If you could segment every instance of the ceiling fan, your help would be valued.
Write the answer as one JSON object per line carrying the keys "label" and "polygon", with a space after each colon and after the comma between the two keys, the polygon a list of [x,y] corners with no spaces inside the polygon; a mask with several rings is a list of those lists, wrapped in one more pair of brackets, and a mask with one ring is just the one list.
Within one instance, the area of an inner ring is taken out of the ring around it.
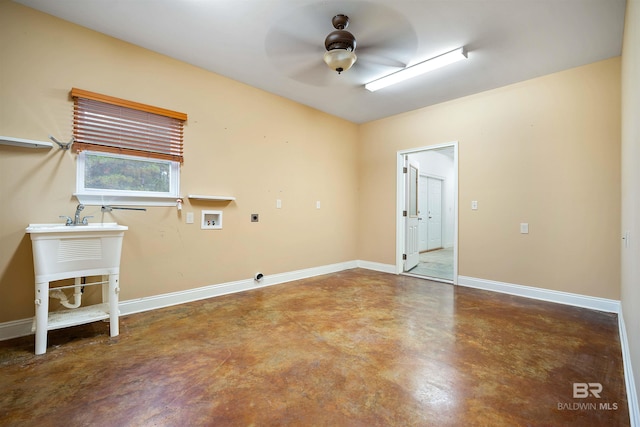
{"label": "ceiling fan", "polygon": [[[346,2],[341,9],[336,10],[331,2],[320,2],[280,12],[269,30],[265,39],[265,48],[267,56],[277,69],[296,81],[315,86],[347,86],[356,87],[381,76],[405,67],[413,58],[416,52],[418,43],[416,33],[406,17],[382,3],[358,2]],[[335,30],[327,34],[327,19]],[[358,37],[356,54],[356,38],[354,34]]]}
{"label": "ceiling fan", "polygon": [[339,74],[350,69],[357,59],[355,52],[356,44],[356,39],[350,32],[346,31],[349,21],[348,15],[339,14],[332,17],[332,24],[336,30],[328,35],[325,40],[325,47],[327,51],[324,55],[324,61],[328,66]]}

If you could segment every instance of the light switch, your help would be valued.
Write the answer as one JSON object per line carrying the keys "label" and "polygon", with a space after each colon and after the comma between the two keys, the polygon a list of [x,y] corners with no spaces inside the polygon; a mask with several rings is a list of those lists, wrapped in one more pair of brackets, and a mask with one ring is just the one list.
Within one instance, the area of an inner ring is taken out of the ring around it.
{"label": "light switch", "polygon": [[320,209],[321,207],[321,203],[320,201],[316,201],[316,209]]}
{"label": "light switch", "polygon": [[473,210],[477,210],[478,208],[478,201],[472,201],[471,204],[471,209]]}
{"label": "light switch", "polygon": [[527,223],[521,223],[520,226],[520,233],[523,234],[528,234],[529,232],[529,224]]}
{"label": "light switch", "polygon": [[281,209],[282,207],[282,203],[281,199],[277,199],[276,202],[276,207],[277,209]]}
{"label": "light switch", "polygon": [[187,212],[186,217],[186,223],[189,224],[193,224],[194,222],[194,213],[192,212]]}

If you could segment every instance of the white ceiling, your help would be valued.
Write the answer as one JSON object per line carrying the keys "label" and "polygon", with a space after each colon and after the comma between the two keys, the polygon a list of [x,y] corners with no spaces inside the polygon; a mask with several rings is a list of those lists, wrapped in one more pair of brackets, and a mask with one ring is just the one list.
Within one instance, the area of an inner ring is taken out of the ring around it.
{"label": "white ceiling", "polygon": [[[357,123],[362,123],[566,69],[621,55],[625,0],[322,0],[17,0],[17,2],[92,29],[200,67]],[[352,69],[338,75],[323,63],[324,39],[332,30],[331,19],[338,12],[350,16],[349,31],[356,37],[358,60]],[[364,89],[363,84],[380,76],[461,46],[467,46],[468,59],[406,82],[372,93]]]}

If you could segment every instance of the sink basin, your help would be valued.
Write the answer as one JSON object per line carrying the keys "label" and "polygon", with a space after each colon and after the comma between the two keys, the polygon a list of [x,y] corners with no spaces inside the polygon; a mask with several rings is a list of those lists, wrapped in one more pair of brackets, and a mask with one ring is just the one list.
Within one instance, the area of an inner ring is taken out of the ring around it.
{"label": "sink basin", "polygon": [[129,227],[113,223],[99,223],[75,226],[69,226],[59,224],[30,224],[25,230],[31,237],[33,249],[34,268],[36,283],[53,281],[71,277],[78,277],[117,273],[119,269],[122,240],[125,232]]}

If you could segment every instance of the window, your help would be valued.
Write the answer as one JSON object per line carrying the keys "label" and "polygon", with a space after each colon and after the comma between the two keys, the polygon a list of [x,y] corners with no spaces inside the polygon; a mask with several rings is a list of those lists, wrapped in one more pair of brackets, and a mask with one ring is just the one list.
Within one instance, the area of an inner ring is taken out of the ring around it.
{"label": "window", "polygon": [[182,154],[183,124],[187,117],[185,114],[81,90],[73,88],[71,92],[74,102],[74,147],[79,153],[77,165],[77,196],[80,202],[87,204],[108,204],[113,203],[126,204],[171,205],[179,196],[179,182],[180,164],[183,160]]}
{"label": "window", "polygon": [[82,151],[78,157],[78,182],[77,188],[79,193],[143,197],[148,196],[177,198],[179,191],[179,163],[174,161],[142,158],[133,156],[87,151]]}

